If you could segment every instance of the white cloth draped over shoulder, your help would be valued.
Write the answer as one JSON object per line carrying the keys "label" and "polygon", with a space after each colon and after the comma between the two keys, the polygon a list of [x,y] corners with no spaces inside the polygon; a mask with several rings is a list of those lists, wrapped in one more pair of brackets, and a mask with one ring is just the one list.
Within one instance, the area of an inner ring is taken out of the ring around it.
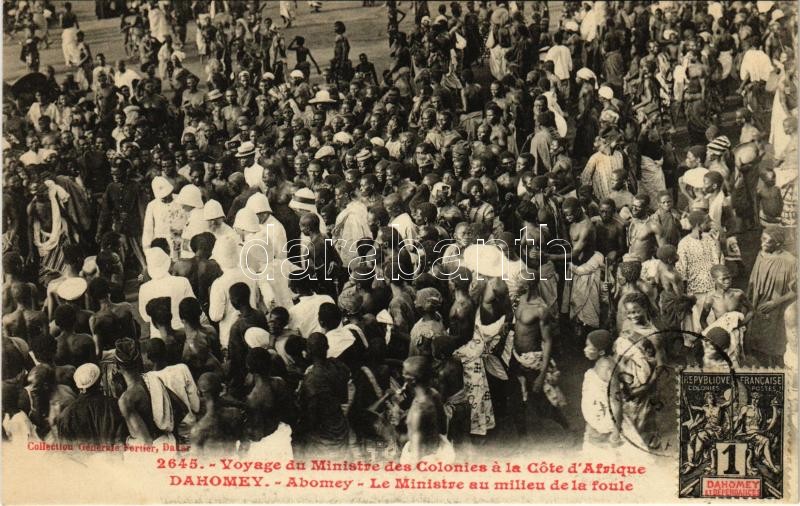
{"label": "white cloth draped over shoulder", "polygon": [[372,233],[369,226],[368,215],[368,210],[366,206],[363,202],[357,200],[353,200],[338,214],[333,231],[333,236],[335,247],[341,258],[344,265],[348,265],[351,260],[357,257],[356,246],[358,241],[364,238],[372,239]]}

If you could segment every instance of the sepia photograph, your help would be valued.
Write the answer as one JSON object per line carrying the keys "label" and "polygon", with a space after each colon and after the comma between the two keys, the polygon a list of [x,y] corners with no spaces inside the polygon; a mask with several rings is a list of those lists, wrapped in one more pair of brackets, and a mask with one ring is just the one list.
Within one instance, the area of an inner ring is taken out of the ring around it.
{"label": "sepia photograph", "polygon": [[9,504],[298,503],[651,503],[746,499],[798,501],[797,396],[798,2],[750,1],[2,0],[2,502]]}

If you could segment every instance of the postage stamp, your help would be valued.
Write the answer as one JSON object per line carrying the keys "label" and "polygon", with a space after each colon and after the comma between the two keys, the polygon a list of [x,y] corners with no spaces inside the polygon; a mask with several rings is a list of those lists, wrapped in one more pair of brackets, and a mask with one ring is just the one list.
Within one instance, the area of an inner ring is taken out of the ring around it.
{"label": "postage stamp", "polygon": [[680,401],[679,413],[680,433],[679,498],[742,498],[781,499],[784,493],[784,417],[786,378],[783,372],[761,371],[702,372],[698,371],[682,371],[679,384]]}

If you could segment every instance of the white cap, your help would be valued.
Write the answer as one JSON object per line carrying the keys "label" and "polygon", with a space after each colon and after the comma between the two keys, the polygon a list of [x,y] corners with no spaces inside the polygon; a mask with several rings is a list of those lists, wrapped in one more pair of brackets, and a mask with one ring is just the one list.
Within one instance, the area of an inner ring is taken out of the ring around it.
{"label": "white cap", "polygon": [[252,233],[258,232],[260,229],[260,225],[256,213],[252,210],[245,207],[238,211],[235,217],[233,228],[247,232]]}
{"label": "white cap", "polygon": [[385,144],[384,140],[381,138],[376,136],[370,139],[370,143],[375,146],[379,146],[383,147]]}
{"label": "white cap", "polygon": [[225,215],[219,202],[211,198],[205,205],[203,209],[203,218],[206,220],[210,220],[224,217]]}
{"label": "white cap", "polygon": [[161,176],[157,176],[151,181],[151,186],[154,196],[158,199],[162,199],[171,194],[174,188],[168,179]]}
{"label": "white cap", "polygon": [[294,70],[290,72],[290,77],[293,78],[298,78],[303,79],[306,77],[305,76],[302,71],[298,70]]}
{"label": "white cap", "polygon": [[321,159],[330,156],[335,156],[336,153],[334,147],[326,145],[319,148],[314,155],[314,159]]}
{"label": "white cap", "polygon": [[341,131],[343,132],[336,132],[333,137],[333,141],[340,144],[351,144],[353,140],[352,135],[347,132]]}
{"label": "white cap", "polygon": [[244,338],[247,345],[251,348],[268,348],[270,341],[269,332],[259,327],[250,327],[245,331]]}
{"label": "white cap", "polygon": [[189,184],[182,187],[176,198],[176,200],[179,204],[189,206],[195,208],[202,208],[203,204],[201,190],[196,186],[192,184]]}
{"label": "white cap", "polygon": [[98,366],[92,363],[84,363],[77,368],[73,375],[74,382],[80,391],[84,392],[99,380],[101,372]]}
{"label": "white cap", "polygon": [[609,100],[613,98],[614,98],[614,93],[612,89],[610,87],[606,86],[601,86],[599,89],[598,93],[600,97]]}
{"label": "white cap", "polygon": [[251,210],[257,214],[265,212],[272,212],[267,196],[261,193],[255,193],[249,197],[246,203],[245,207]]}

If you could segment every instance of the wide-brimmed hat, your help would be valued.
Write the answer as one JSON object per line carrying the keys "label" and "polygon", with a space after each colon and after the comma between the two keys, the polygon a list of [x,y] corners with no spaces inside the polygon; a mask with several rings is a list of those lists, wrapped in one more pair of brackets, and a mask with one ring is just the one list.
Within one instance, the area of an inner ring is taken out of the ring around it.
{"label": "wide-brimmed hat", "polygon": [[309,100],[308,104],[325,103],[334,103],[337,101],[332,98],[330,92],[325,89],[321,89],[315,93],[315,96]]}
{"label": "wide-brimmed hat", "polygon": [[196,186],[192,184],[189,184],[182,187],[175,200],[180,204],[192,207],[198,209],[203,207],[203,205],[201,190]]}
{"label": "wide-brimmed hat", "polygon": [[206,220],[210,220],[225,217],[221,204],[217,201],[211,198],[205,205],[203,209],[203,218]]}
{"label": "wide-brimmed hat", "polygon": [[174,188],[171,182],[167,179],[161,176],[156,176],[151,183],[151,188],[156,199],[162,199],[171,194]]}
{"label": "wide-brimmed hat", "polygon": [[237,158],[244,158],[255,155],[255,145],[251,142],[248,141],[241,144],[237,149],[235,156]]}
{"label": "wide-brimmed hat", "polygon": [[56,293],[58,297],[66,301],[74,301],[80,299],[85,294],[88,285],[85,279],[81,277],[72,277],[74,278],[69,278],[60,283],[56,290]]}
{"label": "wide-brimmed hat", "polygon": [[223,94],[219,90],[215,89],[210,91],[206,94],[206,101],[211,102],[222,99],[223,98]]}
{"label": "wide-brimmed hat", "polygon": [[233,228],[245,231],[251,233],[257,233],[260,229],[260,224],[255,212],[247,207],[244,207],[237,212],[234,221]]}
{"label": "wide-brimmed hat", "polygon": [[289,207],[294,210],[302,210],[315,213],[317,212],[314,192],[308,188],[301,188],[295,192],[289,204]]}
{"label": "wide-brimmed hat", "polygon": [[257,214],[265,212],[272,212],[267,196],[261,193],[255,193],[249,197],[246,203],[245,207],[251,210]]}

